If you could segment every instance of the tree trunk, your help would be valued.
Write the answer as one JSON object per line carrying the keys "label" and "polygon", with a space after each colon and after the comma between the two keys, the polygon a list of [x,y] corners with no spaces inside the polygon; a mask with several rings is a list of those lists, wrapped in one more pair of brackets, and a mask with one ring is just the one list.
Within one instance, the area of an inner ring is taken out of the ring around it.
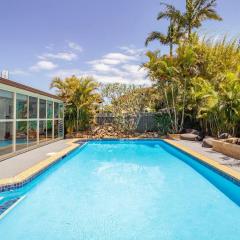
{"label": "tree trunk", "polygon": [[188,26],[188,40],[190,44],[192,41],[191,37],[192,31],[191,26]]}
{"label": "tree trunk", "polygon": [[186,89],[187,81],[185,77],[184,82],[184,91],[183,100],[183,104],[182,109],[183,107],[182,112],[182,118],[180,128],[180,132],[183,128],[185,115],[185,111],[186,97]]}
{"label": "tree trunk", "polygon": [[171,42],[169,46],[170,50],[170,55],[172,58],[173,54],[173,44]]}
{"label": "tree trunk", "polygon": [[172,127],[173,131],[175,127],[175,126],[172,120],[171,109],[170,111],[169,103],[166,90],[164,88],[164,93],[166,101],[167,107],[167,111],[169,115]]}
{"label": "tree trunk", "polygon": [[79,108],[77,108],[77,133],[79,130]]}
{"label": "tree trunk", "polygon": [[174,97],[174,93],[173,84],[171,87],[172,97],[173,106],[174,114],[174,118],[175,130],[177,133],[178,129],[178,121],[176,109],[175,101]]}

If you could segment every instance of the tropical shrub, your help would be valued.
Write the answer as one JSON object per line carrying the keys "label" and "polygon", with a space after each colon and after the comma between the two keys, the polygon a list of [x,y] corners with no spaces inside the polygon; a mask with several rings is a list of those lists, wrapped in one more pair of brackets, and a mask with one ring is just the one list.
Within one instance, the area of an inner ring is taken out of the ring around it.
{"label": "tropical shrub", "polygon": [[158,52],[148,52],[147,54],[149,61],[142,65],[148,72],[149,77],[153,81],[155,89],[158,89],[160,95],[164,96],[164,104],[169,116],[172,130],[179,133],[184,127],[184,122],[187,116],[200,122],[203,132],[217,135],[225,131],[230,133],[236,136],[236,130],[240,117],[240,49],[237,40],[229,40],[225,37],[221,40],[217,41],[213,41],[207,37],[200,39],[195,33],[192,37],[191,45],[181,40],[174,56],[170,57],[165,55],[162,55]]}
{"label": "tropical shrub", "polygon": [[91,122],[92,121],[97,110],[100,102],[101,102],[101,98],[97,91],[99,84],[91,77],[79,77],[74,76],[63,79],[54,78],[51,84],[51,88],[56,88],[58,95],[64,99],[65,103],[65,124],[67,132],[71,133],[75,131],[83,130],[89,127]]}

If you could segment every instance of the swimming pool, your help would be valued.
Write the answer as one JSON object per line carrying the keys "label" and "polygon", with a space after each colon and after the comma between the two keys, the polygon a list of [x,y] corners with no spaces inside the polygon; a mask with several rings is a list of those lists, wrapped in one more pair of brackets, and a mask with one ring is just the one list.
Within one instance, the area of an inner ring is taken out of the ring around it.
{"label": "swimming pool", "polygon": [[0,240],[6,240],[61,240],[103,240],[113,239],[130,240],[204,240],[232,240],[239,239],[240,233],[240,187],[227,179],[201,164],[196,160],[162,141],[138,140],[140,141],[93,141],[74,151],[62,161],[23,188],[10,192],[0,193],[0,201],[12,199],[22,199],[5,217],[0,220]]}

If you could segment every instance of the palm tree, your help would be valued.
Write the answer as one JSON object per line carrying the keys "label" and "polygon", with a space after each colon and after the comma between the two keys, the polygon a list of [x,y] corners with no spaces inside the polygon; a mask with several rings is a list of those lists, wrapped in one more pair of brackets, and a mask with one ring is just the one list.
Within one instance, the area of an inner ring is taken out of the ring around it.
{"label": "palm tree", "polygon": [[189,42],[191,39],[192,30],[195,28],[199,28],[204,20],[208,20],[209,19],[214,20],[221,21],[222,19],[217,13],[215,9],[216,8],[217,0],[186,0],[186,12],[183,16],[183,24],[186,29],[186,30],[188,37]]}
{"label": "palm tree", "polygon": [[164,11],[159,12],[157,19],[158,20],[165,19],[170,20],[170,24],[169,24],[167,33],[166,35],[160,32],[156,31],[151,32],[145,42],[146,47],[151,41],[158,40],[161,44],[165,45],[169,45],[170,51],[170,56],[174,55],[173,54],[173,48],[174,44],[178,44],[179,41],[182,36],[183,38],[182,23],[182,17],[181,12],[171,5],[163,3],[160,4],[165,6],[165,7]]}
{"label": "palm tree", "polygon": [[86,78],[81,78],[79,79],[79,83],[73,94],[71,99],[73,103],[76,107],[77,113],[77,130],[79,130],[79,123],[80,117],[82,117],[83,113],[94,108],[95,103],[99,103],[100,101],[99,93],[98,95],[96,92],[98,85],[94,80],[92,77],[84,77]]}
{"label": "palm tree", "polygon": [[73,128],[73,125],[75,125],[75,129],[79,131],[79,124],[80,120],[83,123],[89,120],[92,111],[96,108],[96,104],[100,102],[100,98],[98,93],[96,91],[99,84],[91,77],[81,77],[79,78],[73,75],[73,76],[63,79],[57,77],[53,79],[51,84],[51,88],[56,88],[59,96],[63,98],[66,104],[65,113],[65,119],[69,122],[65,125],[69,125],[70,128]]}

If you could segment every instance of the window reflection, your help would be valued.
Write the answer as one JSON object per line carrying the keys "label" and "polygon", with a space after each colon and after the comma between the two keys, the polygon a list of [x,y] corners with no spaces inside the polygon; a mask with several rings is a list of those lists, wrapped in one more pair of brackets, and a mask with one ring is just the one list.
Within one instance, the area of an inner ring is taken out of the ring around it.
{"label": "window reflection", "polygon": [[53,125],[52,124],[52,120],[48,120],[47,123],[47,140],[51,140],[52,138],[52,132],[53,134],[52,129]]}
{"label": "window reflection", "polygon": [[0,155],[2,155],[10,153],[13,151],[13,141],[12,137],[13,129],[13,123],[11,122],[0,122]]}
{"label": "window reflection", "polygon": [[29,121],[28,134],[28,146],[31,146],[37,144],[37,121]]}
{"label": "window reflection", "polygon": [[53,102],[52,101],[48,101],[47,104],[47,118],[49,119],[53,118]]}
{"label": "window reflection", "polygon": [[40,103],[39,110],[40,108],[39,113],[39,117],[43,119],[46,118],[46,100],[40,99]]}
{"label": "window reflection", "polygon": [[16,150],[19,150],[27,147],[27,121],[17,121],[16,124]]}
{"label": "window reflection", "polygon": [[54,120],[54,138],[58,138],[59,134],[59,121],[58,120]]}
{"label": "window reflection", "polygon": [[64,114],[64,108],[63,104],[59,104],[59,118],[63,118]]}
{"label": "window reflection", "polygon": [[54,118],[59,118],[59,103],[56,103],[55,101],[54,106]]}
{"label": "window reflection", "polygon": [[46,121],[44,120],[40,120],[39,123],[39,141],[46,141],[46,135],[47,131],[46,126]]}
{"label": "window reflection", "polygon": [[16,96],[16,113],[17,119],[26,119],[27,117],[27,107],[28,97],[26,95],[18,94]]}
{"label": "window reflection", "polygon": [[1,90],[0,91],[0,119],[12,119],[13,117],[13,93],[7,91]]}
{"label": "window reflection", "polygon": [[33,97],[29,97],[29,118],[37,118],[37,108],[38,110],[37,105],[38,102],[37,98]]}

